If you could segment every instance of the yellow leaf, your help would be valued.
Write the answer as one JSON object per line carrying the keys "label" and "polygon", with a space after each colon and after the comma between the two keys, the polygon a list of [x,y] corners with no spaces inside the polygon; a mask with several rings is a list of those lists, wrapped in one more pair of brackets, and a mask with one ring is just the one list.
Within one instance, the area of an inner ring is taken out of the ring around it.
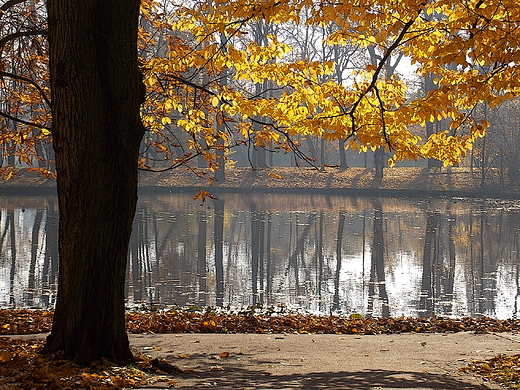
{"label": "yellow leaf", "polygon": [[281,179],[282,177],[282,176],[278,174],[273,171],[271,171],[268,173],[268,177],[270,177],[276,179]]}

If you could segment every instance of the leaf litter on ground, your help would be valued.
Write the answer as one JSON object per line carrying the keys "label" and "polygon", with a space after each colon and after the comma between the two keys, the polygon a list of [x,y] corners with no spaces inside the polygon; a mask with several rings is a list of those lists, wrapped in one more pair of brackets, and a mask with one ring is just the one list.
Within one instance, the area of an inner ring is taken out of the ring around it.
{"label": "leaf litter on ground", "polygon": [[[150,334],[161,333],[284,333],[347,334],[387,334],[408,332],[425,333],[437,333],[471,331],[477,333],[506,332],[519,332],[520,320],[501,320],[490,318],[453,318],[433,317],[428,319],[407,317],[389,318],[366,318],[358,314],[347,316],[332,315],[323,316],[272,310],[259,310],[255,308],[237,312],[224,312],[211,309],[175,309],[133,312],[126,313],[127,332],[132,333]],[[58,355],[45,355],[40,353],[44,344],[43,340],[23,340],[0,337],[0,389],[6,386],[11,389],[72,389],[76,388],[99,389],[133,388],[159,381],[167,382],[165,386],[175,386],[174,376],[185,373],[182,369],[156,359],[152,360],[146,355],[136,354],[136,364],[125,367],[116,367],[107,362],[93,362],[92,367],[82,368]],[[0,334],[11,335],[45,333],[51,330],[53,312],[41,310],[0,310]],[[520,355],[510,356],[500,355],[486,361],[474,361],[470,366],[460,369],[467,372],[473,372],[502,383],[511,388],[520,388]]]}

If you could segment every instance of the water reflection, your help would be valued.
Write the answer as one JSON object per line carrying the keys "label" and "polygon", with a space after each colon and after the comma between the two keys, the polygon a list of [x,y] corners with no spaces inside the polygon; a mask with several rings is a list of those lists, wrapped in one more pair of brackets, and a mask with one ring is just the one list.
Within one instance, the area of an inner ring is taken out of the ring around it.
{"label": "water reflection", "polygon": [[[377,316],[485,316],[508,318],[517,316],[520,287],[519,258],[520,205],[514,201],[373,198],[306,195],[223,194],[219,199],[201,203],[192,199],[191,194],[141,195],[131,238],[126,293],[128,306],[153,306],[186,305],[242,308],[254,304],[269,306],[281,304],[296,309],[327,314],[331,311],[345,314],[354,313]],[[57,278],[57,203],[54,197],[2,197],[0,203],[0,307],[53,307]]]}

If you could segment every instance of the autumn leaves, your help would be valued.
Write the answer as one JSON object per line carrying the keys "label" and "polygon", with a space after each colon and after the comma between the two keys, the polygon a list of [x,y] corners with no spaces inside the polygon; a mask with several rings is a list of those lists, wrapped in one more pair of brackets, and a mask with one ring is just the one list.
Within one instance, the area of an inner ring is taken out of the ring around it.
{"label": "autumn leaves", "polygon": [[[393,2],[374,0],[344,4],[323,3],[302,0],[285,2],[262,1],[246,3],[214,1],[192,8],[179,8],[164,17],[157,4],[150,1],[144,3],[146,16],[157,33],[146,36],[166,36],[167,52],[158,55],[148,52],[143,68],[150,96],[155,96],[142,120],[159,133],[176,126],[189,135],[188,148],[204,155],[214,169],[223,163],[212,156],[216,149],[225,149],[245,141],[258,146],[289,150],[301,144],[287,140],[300,140],[310,136],[324,137],[327,141],[348,140],[348,147],[361,152],[382,147],[391,152],[390,165],[402,159],[437,158],[448,164],[457,164],[476,140],[484,135],[488,122],[475,115],[475,108],[483,102],[494,105],[515,96],[517,88],[511,73],[517,71],[514,61],[520,43],[513,21],[520,12],[516,2],[451,2],[443,1],[424,4],[413,1]],[[337,64],[322,55],[303,56],[302,52],[316,52],[332,46],[356,48],[357,57],[367,57],[366,48],[370,47],[377,55],[378,63],[366,62],[339,81],[334,76]],[[433,75],[436,88],[424,96],[411,91],[400,74],[385,74],[389,60],[402,54],[407,56],[418,76]],[[447,120],[447,125],[427,138],[423,129],[425,124],[439,119]],[[312,47],[301,48],[303,33],[315,36]],[[266,34],[258,39],[259,28]]]}
{"label": "autumn leaves", "polygon": [[[483,137],[489,124],[479,112],[483,103],[492,108],[519,94],[518,65],[520,61],[520,36],[516,22],[520,17],[520,5],[514,0],[437,1],[433,2],[371,0],[340,3],[306,0],[213,1],[195,5],[162,5],[152,0],[144,0],[141,7],[142,20],[139,35],[140,61],[147,92],[141,118],[148,131],[144,151],[154,150],[154,156],[144,153],[141,165],[148,168],[157,156],[175,166],[189,162],[195,155],[203,155],[212,171],[223,167],[233,146],[244,144],[287,152],[299,147],[306,137],[323,137],[326,141],[347,140],[347,147],[362,152],[383,147],[390,152],[390,165],[402,159],[434,158],[456,165],[478,138]],[[43,25],[46,16],[41,8],[30,10],[19,8],[2,15],[5,33],[15,34],[2,44],[5,65],[2,74],[5,89],[11,91],[2,96],[6,107],[2,145],[26,164],[35,164],[35,157],[51,159],[51,152],[42,153],[38,145],[48,143],[50,139],[46,38],[9,30],[16,12],[25,13],[34,25]],[[406,57],[413,64],[406,71],[412,78],[431,77],[435,87],[427,93],[410,85],[402,73],[388,72],[389,60]],[[424,129],[425,123],[442,120],[443,125],[428,137]],[[17,48],[23,47],[24,57],[14,58]],[[10,60],[17,67],[17,72],[7,66]],[[369,50],[373,52],[377,62],[370,61]],[[340,60],[341,55],[350,56],[346,61]]]}

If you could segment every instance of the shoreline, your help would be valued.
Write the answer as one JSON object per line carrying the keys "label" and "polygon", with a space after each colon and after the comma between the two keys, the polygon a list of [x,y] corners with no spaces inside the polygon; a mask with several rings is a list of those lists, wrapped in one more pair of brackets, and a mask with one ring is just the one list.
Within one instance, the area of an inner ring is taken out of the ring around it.
{"label": "shoreline", "polygon": [[[157,173],[151,172],[139,172],[139,194],[167,193],[198,193],[201,189],[211,194],[238,193],[318,194],[336,196],[399,197],[456,197],[475,198],[520,199],[520,186],[509,188],[503,188],[496,183],[498,173],[494,172],[486,186],[482,189],[480,176],[468,168],[386,168],[382,179],[374,178],[374,168],[349,168],[344,171],[328,167],[324,173],[312,168],[291,168],[283,167],[260,169],[254,171],[247,167],[226,170],[226,181],[220,183],[210,180],[212,173],[207,170],[199,169],[197,174],[187,170],[178,168],[174,170]],[[35,173],[20,168],[14,178],[0,184],[0,195],[10,196],[35,195],[57,195],[56,181],[39,176]]]}

